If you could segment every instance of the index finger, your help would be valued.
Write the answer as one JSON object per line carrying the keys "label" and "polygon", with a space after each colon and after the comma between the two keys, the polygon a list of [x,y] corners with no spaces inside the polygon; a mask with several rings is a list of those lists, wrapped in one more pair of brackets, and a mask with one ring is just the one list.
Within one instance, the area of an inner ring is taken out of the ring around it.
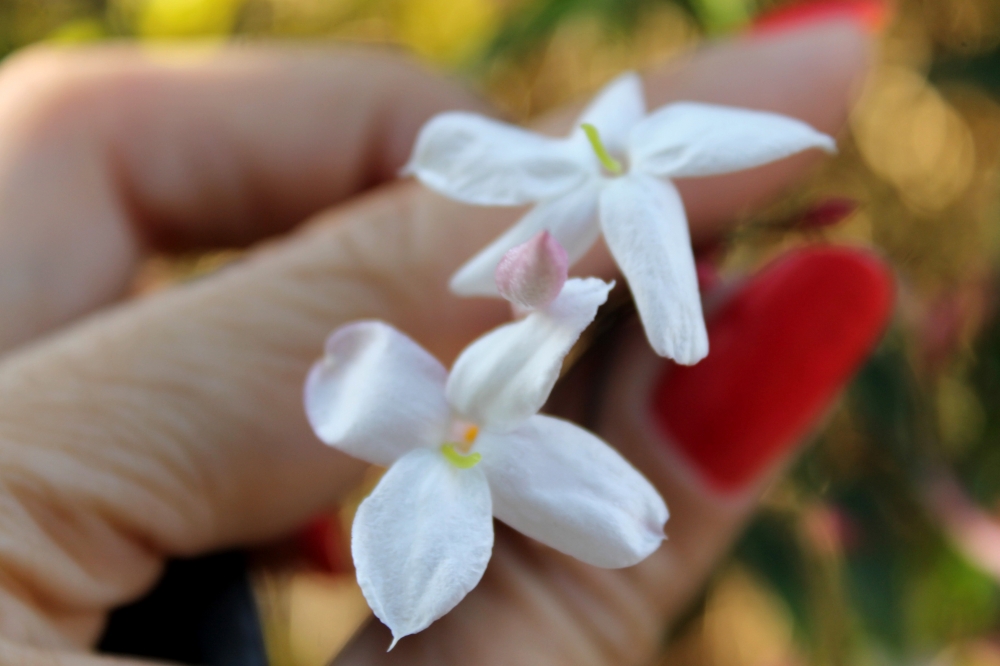
{"label": "index finger", "polygon": [[482,108],[482,104],[458,85],[401,58],[368,50],[269,46],[227,47],[201,52],[179,47],[142,49],[134,44],[77,49],[35,49],[13,57],[0,70],[0,312],[0,351],[118,298],[128,286],[139,260],[151,250],[182,250],[215,246],[240,246],[283,231],[317,211],[363,189],[395,177],[420,126],[434,113],[451,108]]}

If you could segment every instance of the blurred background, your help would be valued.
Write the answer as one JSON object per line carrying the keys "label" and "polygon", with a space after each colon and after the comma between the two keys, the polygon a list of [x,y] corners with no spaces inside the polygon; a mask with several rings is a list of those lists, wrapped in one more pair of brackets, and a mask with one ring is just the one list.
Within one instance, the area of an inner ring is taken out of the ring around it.
{"label": "blurred background", "polygon": [[[145,40],[319,39],[382,44],[406,50],[466,80],[518,121],[590,92],[619,72],[681,56],[708,38],[778,29],[825,15],[851,15],[879,37],[878,61],[841,144],[841,154],[771,208],[747,218],[716,252],[722,272],[745,272],[797,243],[833,242],[874,246],[893,263],[901,280],[899,308],[890,333],[792,473],[769,490],[761,510],[684,621],[664,637],[664,664],[718,666],[869,665],[1000,666],[1000,319],[997,315],[1000,223],[1000,0],[834,0],[802,2],[783,0],[0,0],[0,56],[34,42],[75,43],[127,37]],[[270,657],[277,666],[321,666],[369,613],[351,577],[340,524],[350,525],[350,505],[305,533],[302,542],[312,564],[286,568],[261,565],[254,579]],[[218,261],[214,257],[152,264],[153,282]]]}

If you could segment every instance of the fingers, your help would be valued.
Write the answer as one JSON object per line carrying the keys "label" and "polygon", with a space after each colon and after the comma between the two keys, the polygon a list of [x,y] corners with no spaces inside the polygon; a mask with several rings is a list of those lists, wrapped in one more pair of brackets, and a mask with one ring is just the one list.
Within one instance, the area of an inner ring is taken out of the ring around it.
{"label": "fingers", "polygon": [[[627,456],[659,488],[672,512],[663,546],[643,563],[624,570],[603,570],[584,565],[500,527],[491,564],[481,584],[451,613],[420,634],[406,639],[387,655],[388,632],[375,621],[338,657],[337,666],[356,664],[544,663],[643,664],[653,660],[669,622],[686,608],[753,509],[761,490],[776,476],[880,338],[893,306],[893,276],[868,253],[837,249],[793,251],[735,289],[707,318],[714,353],[697,366],[681,367],[655,357],[636,321],[590,350],[561,384],[562,391],[548,406],[562,415],[586,422]],[[602,376],[600,410],[585,387]]]}
{"label": "fingers", "polygon": [[116,46],[87,49],[30,51],[6,62],[0,72],[0,312],[0,350],[118,297],[129,282],[137,262],[149,248],[175,250],[217,245],[242,245],[284,230],[316,211],[376,183],[392,179],[406,159],[418,128],[434,113],[451,108],[476,108],[480,105],[461,88],[398,58],[360,50],[276,47],[233,47],[203,51]]}
{"label": "fingers", "polygon": [[[139,594],[156,575],[160,557],[261,540],[290,530],[354,486],[362,465],[318,443],[307,426],[301,404],[301,386],[309,364],[320,353],[323,338],[341,323],[376,317],[397,325],[447,363],[473,337],[506,317],[506,305],[498,301],[456,299],[445,290],[448,276],[513,218],[509,211],[475,210],[453,204],[406,182],[365,197],[215,276],[92,319],[54,339],[9,357],[0,368],[0,447],[9,464],[0,467],[0,482],[10,503],[9,530],[31,537],[0,544],[0,568],[32,596],[39,619],[85,642],[81,616],[94,624],[102,610]],[[827,79],[810,74],[794,87],[785,80],[783,60],[755,60],[751,54],[774,46],[748,43],[728,51],[733,67],[796,95],[825,98],[842,109],[847,105],[843,90],[827,93]],[[685,65],[692,81],[701,81],[702,62],[720,66],[710,53]],[[840,39],[797,42],[806,52],[819,43],[839,55]],[[830,31],[857,45],[855,36],[838,27]],[[38,516],[58,506],[57,519]],[[746,62],[756,62],[761,71],[745,70]]]}
{"label": "fingers", "polygon": [[886,266],[867,252],[838,248],[814,248],[794,251],[775,261],[747,281],[710,314],[707,322],[714,354],[696,367],[683,367],[654,361],[636,332],[622,350],[621,371],[613,372],[607,387],[608,402],[601,418],[603,432],[660,488],[671,509],[667,543],[654,557],[633,570],[639,589],[648,589],[666,620],[682,611],[753,509],[761,490],[776,477],[883,335],[894,305],[894,278]]}

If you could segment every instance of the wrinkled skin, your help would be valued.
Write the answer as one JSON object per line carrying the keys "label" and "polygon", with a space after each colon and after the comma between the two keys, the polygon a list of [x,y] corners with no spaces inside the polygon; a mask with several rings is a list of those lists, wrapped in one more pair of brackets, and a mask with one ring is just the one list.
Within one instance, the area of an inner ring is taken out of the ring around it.
{"label": "wrinkled skin", "polygon": [[[378,317],[404,330],[447,364],[466,343],[507,316],[502,301],[457,299],[445,290],[453,270],[516,219],[517,211],[476,209],[448,202],[410,182],[391,182],[422,122],[438,111],[457,107],[483,111],[483,104],[449,82],[394,57],[362,51],[252,47],[193,53],[114,46],[78,51],[31,50],[6,61],[0,74],[0,392],[0,663],[93,666],[112,662],[90,652],[111,609],[139,597],[156,582],[165,558],[260,542],[286,534],[354,487],[364,467],[316,441],[301,406],[301,381],[329,331],[353,319]],[[483,582],[454,612],[386,654],[388,631],[374,623],[337,663],[521,663],[640,664],[655,656],[663,630],[701,584],[775,469],[738,497],[718,498],[678,470],[638,409],[658,364],[637,332],[622,344],[596,429],[654,481],[671,507],[670,540],[642,565],[618,571],[591,569],[498,526],[496,550]],[[851,24],[831,24],[764,40],[717,45],[647,77],[650,106],[684,98],[764,108],[799,117],[824,132],[838,132],[867,59],[866,40]],[[810,153],[745,173],[682,183],[695,240],[711,240],[738,212],[780,193],[819,155]],[[272,238],[242,262],[201,280],[147,298],[123,300],[138,265],[149,252],[209,246],[246,246]],[[576,269],[577,274],[614,275],[605,250],[599,246]]]}

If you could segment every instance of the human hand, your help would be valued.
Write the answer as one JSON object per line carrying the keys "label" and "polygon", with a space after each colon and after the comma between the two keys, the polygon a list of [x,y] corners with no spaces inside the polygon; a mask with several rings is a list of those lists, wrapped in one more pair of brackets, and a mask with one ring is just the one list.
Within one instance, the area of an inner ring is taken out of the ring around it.
{"label": "human hand", "polygon": [[[438,110],[478,104],[455,87],[392,59],[355,52],[237,48],[185,59],[113,46],[84,52],[35,53],[6,64],[0,78],[0,339],[8,351],[0,364],[0,489],[6,523],[0,555],[0,656],[12,663],[101,664],[101,658],[88,655],[109,610],[144,593],[168,558],[263,541],[287,533],[355,487],[364,466],[316,442],[301,408],[301,381],[330,329],[359,318],[384,318],[445,361],[507,314],[501,302],[456,299],[445,290],[451,272],[513,220],[511,211],[464,208],[406,182],[371,188],[396,174],[421,123]],[[665,546],[640,566],[616,571],[593,569],[501,529],[487,576],[455,611],[386,655],[387,633],[375,623],[341,657],[342,663],[642,663],[654,654],[663,629],[694,593],[751,509],[756,496],[872,345],[888,310],[884,272],[866,255],[833,251],[790,259],[734,291],[709,320],[714,355],[691,370],[673,369],[650,355],[635,334],[620,341],[593,426],[655,482],[673,511]],[[651,106],[682,98],[762,108],[799,117],[826,132],[838,130],[866,60],[865,40],[851,26],[837,23],[770,40],[720,45],[647,79]],[[738,212],[781,191],[816,155],[804,155],[749,172],[682,183],[695,240],[710,240]],[[301,230],[256,249],[244,261],[195,283],[116,306],[145,252],[249,244],[285,231],[304,218],[336,203]],[[739,427],[699,439],[715,412],[748,418],[754,436],[740,436]],[[598,247],[577,271],[610,276],[613,265]],[[720,473],[706,453],[719,444],[740,466]],[[814,357],[830,361],[806,377],[801,362]],[[826,334],[844,320],[856,336]],[[580,407],[568,387],[562,410]]]}

